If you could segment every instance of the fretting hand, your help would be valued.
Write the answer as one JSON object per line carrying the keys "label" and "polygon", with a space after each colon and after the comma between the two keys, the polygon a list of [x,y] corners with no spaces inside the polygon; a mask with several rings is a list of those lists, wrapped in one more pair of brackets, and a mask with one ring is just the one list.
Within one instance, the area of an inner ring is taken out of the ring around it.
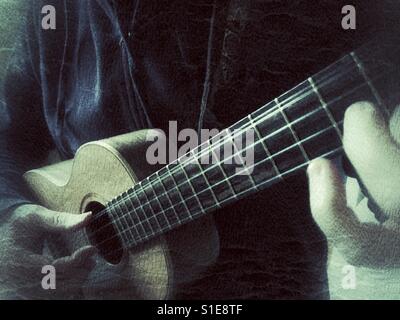
{"label": "fretting hand", "polygon": [[[343,142],[345,151],[359,178],[367,189],[369,194],[388,219],[383,223],[376,221],[372,212],[368,210],[367,199],[360,201],[351,199],[350,189],[345,187],[340,173],[330,161],[323,159],[314,160],[308,168],[310,187],[310,200],[313,217],[326,236],[330,247],[329,252],[328,272],[330,292],[333,298],[377,299],[386,298],[400,298],[400,116],[400,108],[398,108],[388,124],[372,104],[365,102],[353,104],[347,111],[345,117]],[[349,179],[348,186],[354,185],[355,179]],[[346,277],[355,277],[347,280]]]}

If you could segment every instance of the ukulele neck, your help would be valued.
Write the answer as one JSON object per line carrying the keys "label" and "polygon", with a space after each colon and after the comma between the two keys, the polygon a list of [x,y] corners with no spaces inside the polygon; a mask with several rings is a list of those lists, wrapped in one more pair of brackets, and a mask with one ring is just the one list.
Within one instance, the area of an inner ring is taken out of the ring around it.
{"label": "ukulele neck", "polygon": [[[399,62],[388,58],[383,46],[372,48],[366,47],[356,52],[352,52],[317,74],[313,76],[233,125],[186,155],[155,173],[109,203],[106,209],[125,247],[132,247],[245,197],[266,188],[307,167],[311,160],[320,157],[332,158],[341,154],[344,113],[347,107],[356,101],[365,100],[372,102],[381,108],[385,113],[389,113],[388,107],[398,102],[393,96],[393,92],[400,92],[397,78]],[[374,52],[374,57],[370,56],[369,52]]]}

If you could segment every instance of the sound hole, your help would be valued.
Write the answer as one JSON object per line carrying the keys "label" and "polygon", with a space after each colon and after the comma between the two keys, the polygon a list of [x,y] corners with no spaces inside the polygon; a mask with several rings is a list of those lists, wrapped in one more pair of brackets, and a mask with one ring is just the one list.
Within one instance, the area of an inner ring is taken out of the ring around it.
{"label": "sound hole", "polygon": [[93,215],[91,223],[86,227],[86,231],[89,239],[92,245],[96,246],[99,251],[99,254],[107,261],[112,264],[117,264],[121,261],[123,253],[122,245],[118,235],[107,213],[103,211],[105,207],[101,204],[97,202],[91,202],[86,208],[85,212],[91,211]]}

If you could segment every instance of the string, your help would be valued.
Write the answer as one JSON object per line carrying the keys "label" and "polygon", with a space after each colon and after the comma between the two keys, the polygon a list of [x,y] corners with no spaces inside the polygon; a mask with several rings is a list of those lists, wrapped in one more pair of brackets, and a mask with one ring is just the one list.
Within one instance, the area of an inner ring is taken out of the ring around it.
{"label": "string", "polygon": [[[295,103],[302,100],[305,97],[311,93],[314,94],[315,91],[311,87],[306,87],[295,94],[280,102],[283,110],[288,108]],[[253,118],[254,125],[260,124],[262,122],[273,116],[279,112],[279,106],[275,105],[272,108],[261,114],[254,119]],[[320,81],[320,86],[327,85],[332,82],[337,80],[337,78],[348,73],[350,69],[346,69],[346,72],[334,79],[334,77],[325,77],[329,80]],[[135,188],[142,186],[142,188],[146,188],[149,184],[143,184],[149,181],[146,179],[140,182],[130,189],[125,192],[128,192]],[[194,151],[202,148],[200,155],[204,155],[208,150],[204,148],[205,143],[206,144],[210,142],[207,141],[196,147]],[[182,166],[184,164],[191,160],[182,163],[180,160],[183,157],[187,157],[187,155],[183,155],[183,156],[179,158],[161,170],[166,169],[180,161]],[[169,171],[158,177],[161,179],[165,178],[167,175],[175,173],[181,169],[177,168],[174,168],[173,171]],[[216,149],[226,142],[223,140],[212,146]],[[240,134],[244,130],[242,126],[234,135],[234,137]],[[216,139],[223,134],[228,128],[212,138],[212,139]],[[127,198],[122,198],[116,203],[112,205],[117,205]],[[263,106],[259,110],[266,107],[274,101],[272,101]],[[95,219],[100,219],[102,216],[99,212]],[[248,129],[247,128],[252,124],[247,122],[244,128]],[[291,90],[294,90],[305,83],[303,82]],[[286,126],[277,130],[279,132],[288,127]],[[233,126],[237,125],[241,120],[236,123]],[[117,199],[114,199],[109,202],[110,204],[111,202]],[[104,215],[108,213],[104,211]],[[155,174],[152,174],[149,178]]]}
{"label": "string", "polygon": [[[177,227],[182,225],[187,222],[191,221],[195,219],[199,213],[203,214],[202,210],[197,210],[197,214],[196,212],[185,218],[181,219],[179,225],[171,226],[165,227],[167,228],[162,228],[157,232],[150,235],[146,235],[134,244],[140,243],[163,233],[167,231],[170,231]],[[311,160],[303,163],[280,174],[280,176],[275,176],[259,184],[258,183],[258,187],[262,187],[267,184],[271,183],[275,180],[280,179],[284,176],[292,172],[296,171],[309,164]],[[223,204],[239,197],[240,197],[250,191],[254,191],[254,187],[250,187],[219,202],[219,205]],[[342,147],[339,147],[320,156],[323,157],[327,157],[337,153],[342,150]],[[209,212],[214,209],[218,208],[220,206],[214,205],[206,208],[207,212]],[[128,228],[117,233],[120,237],[123,232],[130,230],[132,228]],[[256,166],[266,161],[267,159],[257,162]],[[165,212],[160,212],[155,214],[152,218],[164,213]],[[136,227],[144,223],[140,222],[132,227]],[[149,221],[150,218],[145,218],[147,219],[141,220],[144,222]],[[208,190],[207,188],[198,193],[199,194]],[[110,239],[102,241],[99,245],[104,243]],[[109,239],[117,237],[115,235]],[[332,125],[329,129],[333,129]],[[187,198],[189,199],[194,197],[194,196]],[[169,207],[168,209],[173,207]]]}
{"label": "string", "polygon": [[[311,161],[306,161],[300,165],[290,169],[280,174],[280,176],[275,176],[259,184],[258,183],[258,188],[268,183],[270,183],[276,179],[280,179],[289,173],[299,169],[304,166],[309,164]],[[163,233],[166,231],[169,231],[178,226],[178,225],[174,226],[169,226],[165,229],[162,228],[157,232],[150,235],[146,235],[136,242],[136,244]],[[279,151],[279,152],[256,163],[251,166],[253,168],[271,159],[272,157],[286,152],[299,144],[295,143],[283,150]],[[156,214],[149,218],[142,220],[138,223],[133,225],[133,229],[143,224],[143,222],[147,222],[151,219],[165,213],[165,210],[172,209],[178,205],[183,202],[180,202]],[[255,187],[251,187],[246,189],[219,202],[219,205],[241,196],[241,194],[245,194],[246,192],[253,191]],[[303,142],[310,139],[315,138],[322,133],[334,128],[334,126],[332,125],[320,131],[307,138],[302,141]],[[131,229],[132,228],[128,228],[121,231],[117,231],[118,234],[111,237],[97,244],[100,245],[118,236],[122,236],[122,233]],[[196,217],[196,213],[194,213],[180,221],[179,225],[181,225],[188,221],[192,221]],[[187,200],[194,198],[204,192],[209,190],[208,187],[186,199]],[[320,157],[324,157],[332,153],[335,153],[342,149],[342,147],[340,147],[330,151]],[[207,211],[212,210],[219,207],[218,205],[214,205],[206,208]],[[239,175],[247,169],[243,169],[235,174],[230,177],[231,178]],[[223,180],[212,186],[216,186],[224,182]],[[204,210],[200,210],[201,213]],[[343,122],[342,120],[339,124]],[[139,237],[141,235],[138,233]]]}
{"label": "string", "polygon": [[[254,126],[260,123],[257,119],[264,118],[259,121],[263,122],[268,119],[267,115],[274,115],[282,110],[284,110],[292,105],[292,104],[297,102],[302,99],[311,92],[319,94],[314,88],[305,93],[301,96],[296,99],[297,100],[292,102],[286,106],[282,105],[288,100],[293,99],[294,95],[285,100],[281,103],[282,107],[280,111],[279,105],[275,105],[272,109],[275,109],[269,113],[270,110],[264,114],[262,114],[254,121]],[[138,188],[141,187],[141,190],[136,191],[142,191],[148,186],[152,183],[148,180],[156,174],[158,174],[158,171],[145,179],[133,187],[133,189],[129,189],[127,192],[131,191],[135,191],[134,188]],[[232,138],[243,133],[244,129],[242,128],[247,128],[253,125],[249,122],[244,126],[233,135],[228,135]],[[170,175],[180,170],[180,167],[175,167],[172,172],[171,169],[161,176],[160,175],[161,179],[168,175]],[[194,158],[188,158],[187,162],[183,162],[183,163],[178,159],[163,169],[170,167],[169,166],[177,162],[181,162],[181,167],[186,163],[191,162]],[[115,203],[111,203],[115,206],[119,205],[129,198],[129,194],[128,197],[123,197]],[[370,85],[369,83],[362,83],[364,84],[355,88],[346,94],[349,94],[363,86]],[[278,133],[284,129],[288,128],[292,124],[296,124],[293,122],[277,130],[276,133]],[[326,104],[327,106],[332,103],[333,103],[347,95],[344,95],[336,99],[334,99],[330,102]],[[203,155],[209,151],[209,150],[202,148],[200,155]],[[209,143],[209,140],[194,149],[193,152],[203,145]],[[226,142],[222,142],[216,145],[215,148],[219,147]],[[213,139],[223,133],[224,131],[229,130],[229,128],[219,133],[221,134],[214,136]],[[309,115],[315,112],[319,111],[319,109],[309,113]],[[334,119],[332,117],[331,122],[334,123]],[[180,157],[187,157],[187,154]],[[305,83],[303,82],[298,85],[299,86]],[[243,121],[241,120],[235,124]],[[377,77],[373,78],[376,80]],[[332,79],[331,77],[327,79]],[[111,202],[115,200],[114,198]],[[146,205],[147,203],[143,204]],[[328,114],[329,119],[330,118]],[[269,104],[265,105],[266,106]],[[211,169],[213,168],[208,168]]]}
{"label": "string", "polygon": [[[138,227],[139,225],[143,225],[143,222],[148,220],[154,217],[156,217],[160,214],[161,214],[165,213],[165,209],[160,213],[156,214],[149,218],[145,215],[146,219],[141,223],[137,224],[134,224],[134,227]],[[145,203],[140,206],[140,207],[144,212],[143,208],[145,205],[149,205],[151,207],[149,203],[155,199],[152,199]],[[184,184],[187,183],[186,181],[176,187],[173,187],[177,189],[179,186]],[[128,229],[124,230],[123,229],[120,233],[119,231],[119,235],[124,232],[128,230]],[[115,220],[120,220],[127,217],[123,216],[118,219]],[[270,158],[268,158],[264,161],[270,160],[271,156]],[[161,231],[163,229],[160,224]],[[196,196],[193,196],[189,198],[192,198]],[[201,207],[201,203],[199,201],[199,203]],[[352,91],[356,90],[357,89],[353,89]],[[100,227],[99,232],[100,230],[100,229],[104,229]],[[177,205],[173,206],[172,207],[172,208],[176,206]],[[200,173],[198,176],[203,173]],[[361,87],[365,85],[365,84],[361,86]],[[255,166],[257,165],[259,164],[255,164]],[[153,230],[153,234],[155,234],[154,232]],[[320,110],[321,108],[317,109]],[[153,208],[152,211],[154,212]],[[311,112],[312,113],[316,111]],[[260,142],[261,141],[257,142],[260,143]],[[276,156],[276,155],[277,154],[273,155]],[[232,177],[233,176],[229,177],[232,178]],[[163,207],[161,206],[160,206],[161,208]],[[140,235],[139,232],[138,235]],[[299,120],[298,118],[297,121]],[[220,182],[221,183],[224,181]],[[304,118],[303,116],[302,118]],[[263,140],[265,140],[264,138]],[[298,145],[297,143],[296,145]],[[211,169],[210,167],[209,169]],[[246,170],[248,170],[247,168]],[[187,198],[186,200],[188,200]],[[181,201],[180,203],[182,203]],[[150,236],[152,236],[151,234]],[[147,199],[147,196],[146,197]],[[140,204],[140,201],[139,202]],[[142,238],[143,240],[143,237]]]}
{"label": "string", "polygon": [[[275,107],[271,109],[276,109],[274,110],[269,110],[263,114],[262,114],[256,118],[256,124],[260,123],[259,122],[259,119],[263,119],[261,120],[264,121],[275,113],[281,110],[276,110],[277,108]],[[314,92],[314,90],[306,90],[302,90],[296,94],[298,96],[297,100],[301,100],[304,97],[308,95],[310,91]],[[147,216],[144,220],[144,221],[138,224],[135,224],[134,227],[136,227],[143,223],[145,221],[147,221],[152,218],[157,216],[157,215],[165,213],[164,210],[157,214],[156,214],[149,218]],[[151,198],[151,199],[144,203],[139,206],[142,209],[142,211],[144,206],[149,205],[151,208],[150,204],[154,199],[155,198]],[[141,185],[142,189],[141,191],[142,191],[150,184],[149,179],[151,177],[149,177],[143,182],[148,182],[147,184],[143,184]],[[293,124],[299,121],[304,118],[306,118],[308,114],[307,115],[300,118],[295,121],[294,121],[290,124]],[[295,97],[295,95],[294,96],[292,96],[285,100],[293,100],[290,104],[292,105]],[[123,198],[118,201],[119,202],[112,204],[115,205],[119,204],[124,201],[124,198]],[[193,161],[193,159],[189,158],[188,159],[186,162],[180,164],[183,166],[183,164]],[[180,186],[186,183],[189,183],[186,181],[175,187],[173,187],[177,189]],[[311,114],[321,110],[321,107],[318,108],[318,109],[311,112],[309,113]],[[274,135],[283,130],[282,129],[282,128],[273,133],[273,135]],[[357,89],[366,85],[367,84],[364,84],[352,90],[353,91]],[[240,153],[244,151],[243,150],[234,154],[231,158]],[[218,164],[209,168],[205,171],[210,170],[218,165]],[[207,152],[209,151],[203,148],[200,154],[204,152],[203,151]],[[264,159],[264,161],[271,160],[272,157],[267,157],[269,158]],[[264,139],[260,140],[256,143],[259,143],[266,140],[266,138]],[[122,216],[118,219],[115,220],[120,220],[126,217],[124,216]],[[292,146],[286,149],[285,150],[289,149],[296,145],[298,145],[298,143],[297,143]],[[289,105],[285,106],[281,106],[285,109],[289,107]],[[191,197],[188,199],[195,197],[196,197],[196,193],[194,192],[195,194]],[[178,167],[177,167],[175,171],[180,170],[182,170]],[[169,172],[165,174],[164,175],[164,176],[168,174],[173,174],[173,173]],[[249,123],[245,123],[247,124],[243,127],[248,127]],[[284,129],[288,127],[289,124],[283,127]],[[223,142],[222,141],[221,143],[216,146],[219,146],[223,144]],[[202,171],[201,173],[196,176],[199,176],[204,173]],[[99,229],[97,230],[99,231],[105,228],[103,227]],[[121,231],[121,233],[127,231],[128,229]],[[206,188],[206,189],[202,191],[203,192],[209,189],[210,188]],[[107,210],[105,210],[104,214],[108,213],[107,212]],[[257,163],[253,166],[256,166],[260,163]],[[333,81],[332,77],[331,79],[329,82]],[[239,128],[243,131],[245,129]],[[234,176],[228,177],[231,178],[236,175],[232,175]],[[272,155],[274,156],[278,155],[276,154]],[[159,176],[160,179],[163,176]],[[224,180],[220,182],[220,183],[224,182]],[[187,155],[183,155],[186,157],[187,157]],[[171,208],[172,208],[176,206],[172,206]],[[248,170],[248,168],[244,169],[247,170]],[[147,194],[146,197],[148,200]],[[336,100],[338,99],[334,99],[334,101]],[[255,144],[251,145],[254,146]],[[193,153],[195,152],[192,153],[195,155],[197,155]],[[269,136],[267,137],[268,139],[269,137]],[[208,142],[209,141],[205,142],[208,143]],[[178,159],[177,159],[178,161],[180,160]],[[226,159],[223,160],[226,161]],[[152,177],[154,175],[153,173]],[[156,193],[154,192],[153,192],[154,194]],[[154,211],[153,208],[152,211]],[[304,92],[303,94],[301,93]],[[332,127],[328,128],[329,129]],[[200,205],[201,207],[201,202]],[[167,208],[168,209],[171,207]],[[200,194],[201,192],[200,193],[197,194]]]}
{"label": "string", "polygon": [[[324,109],[322,106],[321,106],[316,109],[291,122],[275,131],[263,139],[259,139],[256,143],[251,145],[246,148],[235,153],[231,156],[222,160],[225,161],[231,159],[247,149],[252,148],[256,145],[263,142],[279,133],[287,128],[291,125],[295,124]],[[363,84],[356,87],[349,91],[344,95],[333,100],[329,102],[329,104],[333,103],[347,95],[367,85]],[[215,168],[221,164],[217,163],[203,171],[191,178],[194,179],[207,172]],[[262,115],[253,123],[256,125],[264,121],[267,117]],[[144,206],[149,205],[154,198],[153,198],[137,207],[144,211]],[[113,203],[113,206],[117,206],[117,205],[122,203],[130,197],[124,197],[116,203]],[[145,187],[149,186],[150,182],[148,181],[151,176],[142,181],[149,183],[141,187],[143,188],[139,191],[143,191]],[[181,186],[188,183],[188,180],[176,185],[173,189],[177,189]],[[116,222],[121,220],[126,216],[121,216],[120,218],[113,220]],[[189,159],[180,166],[192,161],[192,158],[187,158]],[[254,126],[251,123],[246,123],[245,127]],[[108,224],[97,230],[100,231],[111,224]],[[277,154],[272,155],[271,159],[266,158],[270,160],[275,156],[276,156],[282,152],[278,152]],[[304,142],[311,137],[308,137],[299,143]],[[165,192],[159,196],[165,195],[169,192]],[[179,170],[181,168],[177,167],[175,171]],[[172,175],[174,172],[165,174]],[[297,143],[290,147],[292,147],[299,144]],[[206,152],[208,150],[201,150]],[[280,110],[276,110],[277,113]],[[274,115],[271,114],[267,116]],[[161,176],[158,177],[161,179]]]}

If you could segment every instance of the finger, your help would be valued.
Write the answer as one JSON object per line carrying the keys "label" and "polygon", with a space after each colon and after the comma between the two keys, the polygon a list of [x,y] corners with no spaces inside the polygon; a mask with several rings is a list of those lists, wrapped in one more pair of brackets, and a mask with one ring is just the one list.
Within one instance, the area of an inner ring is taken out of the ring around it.
{"label": "finger", "polygon": [[347,207],[344,186],[337,170],[329,160],[321,159],[317,159],[312,162],[308,169],[308,173],[310,188],[310,204],[313,217],[330,242],[340,251],[349,263],[358,264],[360,259],[359,235],[362,232],[360,223],[352,210]]}
{"label": "finger", "polygon": [[313,160],[308,169],[308,173],[310,188],[310,204],[312,213],[315,220],[325,234],[330,238],[337,236],[339,231],[343,236],[350,236],[355,232],[359,223],[355,215],[346,205],[346,198],[343,184],[337,170],[329,160],[322,159]]}
{"label": "finger", "polygon": [[312,214],[314,219],[326,236],[329,242],[333,244],[347,261],[349,263],[356,266],[378,268],[387,267],[391,268],[400,266],[400,233],[395,230],[390,230],[378,224],[364,224],[360,222],[353,211],[347,207],[346,202],[345,190],[338,171],[330,161],[323,159],[317,159],[312,162],[308,168],[308,172],[310,188],[310,203]]}
{"label": "finger", "polygon": [[39,210],[35,211],[34,215],[36,224],[36,227],[40,228],[44,230],[52,232],[56,232],[75,231],[84,227],[88,224],[92,215],[91,212],[80,214],[74,214],[62,212],[57,212],[53,211],[43,208],[43,210]]}
{"label": "finger", "polygon": [[81,271],[85,271],[90,272],[91,269],[93,269],[94,265],[93,257],[97,254],[97,249],[92,246],[85,246],[76,251],[70,256],[61,258],[54,261],[53,264],[57,271],[63,274],[73,274],[80,270]]}
{"label": "finger", "polygon": [[381,208],[388,212],[397,211],[398,201],[398,194],[393,190],[399,190],[400,186],[400,164],[400,150],[390,133],[390,131],[382,115],[377,111],[373,105],[367,102],[361,102],[353,105],[346,111],[344,126],[344,148],[348,157],[355,168],[360,178],[372,197],[378,204]]}

